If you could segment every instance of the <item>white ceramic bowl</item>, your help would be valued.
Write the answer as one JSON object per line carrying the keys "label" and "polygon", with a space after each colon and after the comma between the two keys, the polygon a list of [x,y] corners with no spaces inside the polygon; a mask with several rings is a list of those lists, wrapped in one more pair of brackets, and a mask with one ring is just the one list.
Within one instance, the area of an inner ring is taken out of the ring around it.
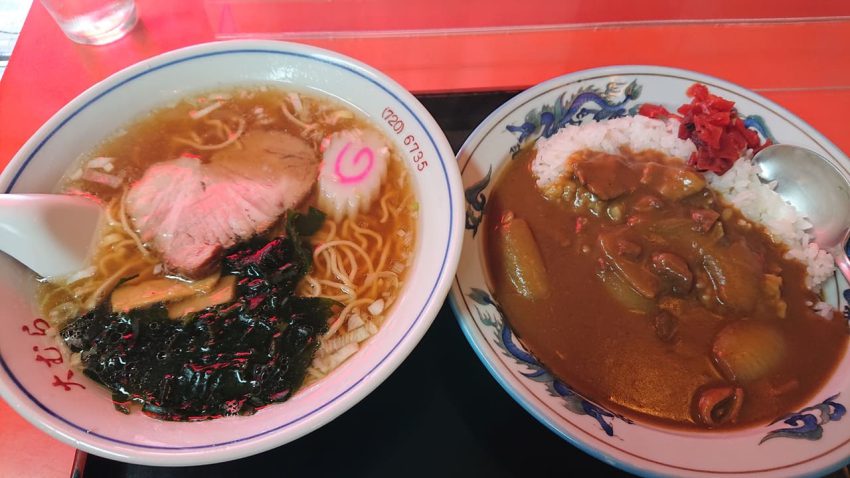
{"label": "white ceramic bowl", "polygon": [[[647,66],[618,66],[577,72],[550,80],[521,93],[491,114],[472,134],[458,154],[466,200],[466,231],[461,259],[450,299],[465,336],[490,372],[514,399],[542,423],[569,442],[605,462],[641,475],[672,476],[777,476],[820,474],[839,468],[850,460],[850,427],[845,413],[850,400],[850,356],[846,353],[833,377],[805,408],[779,422],[726,433],[701,433],[669,430],[625,420],[573,392],[568,385],[554,378],[516,341],[490,294],[483,266],[481,235],[476,233],[492,183],[525,130],[531,142],[541,135],[541,111],[555,112],[554,121],[594,121],[628,114],[643,102],[665,105],[671,111],[689,100],[684,91],[696,81],[708,85],[711,92],[736,102],[740,114],[752,125],[778,142],[805,146],[828,158],[846,177],[850,177],[850,161],[837,147],[787,110],[751,91],[715,78],[684,70]],[[850,292],[844,279],[835,276],[824,287],[828,300],[848,317],[847,298]],[[504,437],[519,441],[522,437]]]}
{"label": "white ceramic bowl", "polygon": [[0,302],[5,310],[0,325],[0,394],[19,413],[46,432],[82,450],[121,461],[157,465],[196,465],[244,457],[287,443],[327,423],[370,393],[401,363],[425,333],[442,304],[456,268],[462,240],[462,192],[454,155],[442,131],[424,107],[399,84],[372,68],[342,55],[308,46],[268,41],[237,41],[199,45],[163,54],[121,71],[84,92],[50,119],[24,146],[0,177],[0,191],[16,193],[50,192],[72,161],[123,125],[156,106],[167,104],[197,91],[229,86],[261,83],[330,96],[361,112],[396,143],[399,152],[409,151],[402,140],[412,134],[423,151],[427,166],[420,170],[410,157],[408,163],[420,203],[418,235],[414,264],[400,298],[381,330],[352,358],[326,378],[302,390],[285,403],[267,407],[251,417],[233,417],[198,423],[162,422],[137,413],[127,416],[114,411],[107,391],[68,367],[67,361],[53,364],[55,332],[44,328],[33,308],[33,283],[29,272],[7,257],[0,257]]}

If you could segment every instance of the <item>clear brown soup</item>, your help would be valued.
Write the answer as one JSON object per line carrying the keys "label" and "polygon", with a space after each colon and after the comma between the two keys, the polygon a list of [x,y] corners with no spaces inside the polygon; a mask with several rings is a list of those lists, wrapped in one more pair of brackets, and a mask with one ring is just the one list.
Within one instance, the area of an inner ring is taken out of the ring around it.
{"label": "clear brown soup", "polygon": [[[810,306],[821,298],[805,286],[805,266],[783,257],[785,248],[774,243],[760,226],[750,223],[700,182],[702,178],[679,162],[654,152],[613,156],[581,151],[572,179],[541,194],[529,169],[535,151],[529,147],[508,163],[498,179],[488,201],[483,228],[488,270],[496,296],[520,340],[548,369],[582,395],[624,416],[661,425],[703,429],[744,427],[773,420],[804,405],[829,378],[847,348],[847,326],[838,313],[830,320],[813,313]],[[523,238],[520,229],[530,229],[531,235]]]}

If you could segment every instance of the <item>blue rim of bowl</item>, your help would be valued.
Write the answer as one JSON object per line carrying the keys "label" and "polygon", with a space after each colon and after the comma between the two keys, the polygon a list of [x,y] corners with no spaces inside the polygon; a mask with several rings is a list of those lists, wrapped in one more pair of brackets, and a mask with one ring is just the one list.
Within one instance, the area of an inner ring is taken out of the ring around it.
{"label": "blue rim of bowl", "polygon": [[[530,101],[553,90],[591,79],[619,75],[670,76],[680,79],[705,82],[742,96],[770,110],[793,124],[803,133],[833,156],[833,150],[838,152],[842,168],[847,174],[850,160],[837,146],[810,125],[783,107],[764,97],[741,86],[713,76],[684,69],[652,65],[619,65],[580,70],[549,79],[523,91],[507,101],[487,116],[472,132],[459,150],[456,156],[462,177],[466,167],[481,141],[480,136],[486,136],[495,124]],[[633,474],[650,477],[671,477],[680,476],[682,472],[717,473],[707,470],[683,470],[675,466],[651,460],[629,453],[636,458],[669,469],[668,473],[644,468],[616,457],[592,446],[549,419],[545,411],[540,410],[522,396],[509,382],[510,375],[499,370],[499,365],[492,363],[476,341],[477,332],[471,329],[465,317],[469,316],[469,322],[474,321],[470,313],[463,313],[455,295],[463,295],[460,280],[456,274],[448,300],[460,329],[475,353],[490,374],[512,399],[544,426],[569,443],[591,456],[610,465]],[[850,456],[810,472],[812,476],[830,473],[850,464]],[[806,463],[802,462],[779,468],[784,470]],[[845,445],[844,443],[826,453],[831,453]],[[460,164],[462,157],[467,154],[466,163]],[[764,473],[779,471],[775,469],[760,471]],[[817,460],[822,456],[817,456],[810,460]],[[745,471],[731,473],[750,473]]]}
{"label": "blue rim of bowl", "polygon": [[[354,64],[316,53],[302,53],[291,51],[257,48],[248,49],[230,49],[197,54],[173,60],[135,74],[123,80],[101,92],[68,115],[44,137],[21,164],[4,192],[9,193],[31,161],[56,132],[87,107],[124,85],[153,72],[188,61],[215,56],[237,54],[271,54],[297,57],[320,62],[348,71],[372,83],[398,101],[416,120],[428,137],[439,159],[447,187],[448,202],[451,206],[452,189],[451,183],[441,149],[422,120],[405,101],[375,78],[371,72]],[[446,244],[437,278],[415,319],[397,342],[378,363],[349,387],[326,402],[303,415],[270,429],[244,437],[212,444],[174,447],[169,446],[145,445],[114,438],[89,430],[56,413],[41,402],[25,388],[8,366],[0,353],[0,365],[13,382],[24,395],[46,413],[88,436],[93,436],[109,442],[147,450],[168,450],[173,451],[196,450],[221,447],[249,441],[279,431],[304,420],[331,405],[354,389],[375,371],[380,368],[404,341],[419,322],[433,300],[435,292],[443,280],[451,246],[454,227],[454,210],[449,206],[449,229]]]}

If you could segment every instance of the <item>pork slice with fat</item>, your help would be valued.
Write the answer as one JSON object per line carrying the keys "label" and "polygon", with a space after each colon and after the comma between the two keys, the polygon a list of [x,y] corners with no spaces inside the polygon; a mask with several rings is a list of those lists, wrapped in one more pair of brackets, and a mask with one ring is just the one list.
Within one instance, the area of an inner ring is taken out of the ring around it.
{"label": "pork slice with fat", "polygon": [[311,191],[318,174],[319,157],[312,147],[300,138],[278,131],[255,131],[246,134],[235,144],[215,153],[207,164],[197,158],[187,156],[157,163],[148,168],[140,180],[133,184],[126,198],[126,210],[144,243],[160,253],[168,271],[192,278],[203,276],[215,265],[224,250],[270,228],[284,212],[299,205]]}

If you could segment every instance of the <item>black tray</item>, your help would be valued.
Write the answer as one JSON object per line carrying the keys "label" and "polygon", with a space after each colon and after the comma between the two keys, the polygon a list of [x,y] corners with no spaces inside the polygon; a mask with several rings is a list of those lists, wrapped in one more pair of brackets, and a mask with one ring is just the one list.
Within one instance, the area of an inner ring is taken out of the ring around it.
{"label": "black tray", "polygon": [[[94,456],[88,457],[84,471],[85,478],[161,478],[254,476],[327,477],[353,476],[380,477],[484,476],[491,477],[524,477],[532,475],[571,475],[617,477],[633,476],[588,456],[551,432],[520,407],[492,378],[466,341],[447,302],[421,342],[406,360],[384,383],[357,405],[324,427],[282,447],[244,459],[214,465],[180,468],[129,465]],[[419,98],[444,130],[456,152],[475,127],[490,113],[513,96],[516,92],[430,95]],[[830,477],[843,477],[845,473],[837,472]]]}

